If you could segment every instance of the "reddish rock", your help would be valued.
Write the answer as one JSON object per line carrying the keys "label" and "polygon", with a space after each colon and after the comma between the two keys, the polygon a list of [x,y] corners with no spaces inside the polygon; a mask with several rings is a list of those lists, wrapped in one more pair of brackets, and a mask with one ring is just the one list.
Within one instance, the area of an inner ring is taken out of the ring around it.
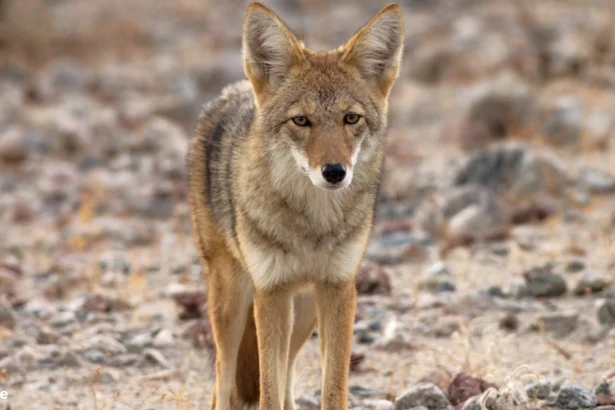
{"label": "reddish rock", "polygon": [[598,405],[602,406],[611,405],[615,405],[615,396],[609,395],[598,395],[597,397],[598,403]]}
{"label": "reddish rock", "polygon": [[454,378],[448,388],[450,402],[455,406],[465,403],[465,401],[472,397],[482,393],[491,387],[497,388],[498,387],[481,379],[475,378],[464,373],[459,373]]}
{"label": "reddish rock", "polygon": [[365,359],[365,355],[363,354],[352,353],[351,355],[350,362],[350,371],[352,372],[356,372],[360,370],[361,365],[364,361]]}
{"label": "reddish rock", "polygon": [[385,235],[397,232],[407,232],[411,230],[411,225],[410,221],[403,219],[388,219],[380,222],[375,226],[374,231],[374,235],[377,236]]}
{"label": "reddish rock", "polygon": [[82,306],[82,310],[90,312],[103,312],[108,313],[114,311],[120,311],[129,309],[130,305],[126,302],[120,299],[109,297],[99,294],[94,294],[88,296]]}
{"label": "reddish rock", "polygon": [[368,295],[380,294],[381,295],[390,295],[391,291],[391,283],[389,274],[379,265],[370,261],[362,261],[359,272],[356,278],[356,289],[359,294]]}
{"label": "reddish rock", "polygon": [[206,298],[205,294],[199,291],[185,291],[174,294],[172,297],[174,301],[182,310],[179,315],[180,320],[184,320],[205,317],[204,310]]}

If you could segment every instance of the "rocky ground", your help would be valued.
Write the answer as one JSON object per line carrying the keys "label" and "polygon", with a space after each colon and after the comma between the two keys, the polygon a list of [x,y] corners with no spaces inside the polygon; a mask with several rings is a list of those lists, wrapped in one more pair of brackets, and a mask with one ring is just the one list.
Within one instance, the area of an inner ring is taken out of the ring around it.
{"label": "rocky ground", "polygon": [[[458,0],[401,1],[406,13],[406,49],[403,71],[392,96],[386,172],[375,230],[357,281],[359,295],[350,383],[350,407],[383,410],[615,408],[615,247],[611,240],[615,226],[615,13],[607,2]],[[200,107],[227,83],[241,78],[240,27],[246,2],[201,0],[93,1],[7,0],[0,2],[0,244],[0,390],[9,394],[0,409],[85,409],[89,410],[208,409],[213,378],[211,333],[203,308],[205,288],[192,238],[186,198],[185,153]],[[321,50],[341,43],[385,3],[367,1],[331,3],[319,0],[269,2],[308,45]],[[319,407],[319,361],[316,335],[299,358],[296,394],[300,410]]]}

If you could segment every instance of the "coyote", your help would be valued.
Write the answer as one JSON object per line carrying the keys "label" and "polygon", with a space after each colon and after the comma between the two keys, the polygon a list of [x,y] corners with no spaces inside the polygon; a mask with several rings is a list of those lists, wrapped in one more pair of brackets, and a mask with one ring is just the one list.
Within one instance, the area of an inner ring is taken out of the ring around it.
{"label": "coyote", "polygon": [[404,35],[402,11],[395,3],[384,8],[344,45],[330,52],[314,52],[301,43],[271,10],[257,2],[249,4],[243,27],[243,68],[248,79],[226,87],[217,99],[204,106],[188,156],[191,220],[207,283],[208,311],[216,347],[215,380],[211,409],[221,410],[246,405],[260,405],[260,409],[293,409],[293,367],[296,356],[317,325],[322,365],[322,409],[347,409],[347,388],[356,299],[355,277],[371,232],[383,165],[389,91],[399,74]]}

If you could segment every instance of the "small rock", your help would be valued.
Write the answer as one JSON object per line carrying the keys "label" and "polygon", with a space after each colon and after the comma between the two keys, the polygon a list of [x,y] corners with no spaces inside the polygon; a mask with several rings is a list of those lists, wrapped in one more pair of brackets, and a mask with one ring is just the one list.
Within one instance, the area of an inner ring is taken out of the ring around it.
{"label": "small rock", "polygon": [[351,353],[350,364],[350,372],[356,372],[360,370],[361,365],[365,359],[365,354],[363,354]]}
{"label": "small rock", "polygon": [[371,399],[369,398],[361,401],[361,405],[366,408],[372,410],[393,410],[394,403],[388,400],[382,399]]}
{"label": "small rock", "polygon": [[476,378],[464,373],[459,373],[453,379],[448,389],[449,397],[451,403],[456,406],[465,403],[469,398],[482,393],[491,387],[497,388],[498,387],[481,379]]}
{"label": "small rock", "polygon": [[610,298],[600,302],[598,308],[597,315],[599,322],[603,325],[607,326],[611,326],[615,325],[615,298]]}
{"label": "small rock", "polygon": [[419,280],[418,285],[419,290],[424,290],[435,293],[446,292],[454,292],[456,289],[456,285],[449,279],[441,277],[427,277]]}
{"label": "small rock", "polygon": [[197,291],[184,290],[179,292],[173,292],[171,296],[176,304],[182,309],[179,315],[179,319],[183,320],[203,317],[203,309],[207,298],[203,292]]}
{"label": "small rock", "polygon": [[153,345],[153,340],[149,333],[143,333],[133,336],[128,342],[124,343],[127,348],[128,352],[133,353],[139,352],[144,349]]}
{"label": "small rock", "polygon": [[16,318],[13,310],[9,302],[3,298],[0,301],[0,327],[11,329],[15,328],[16,322]]}
{"label": "small rock", "polygon": [[596,293],[600,292],[611,285],[611,283],[608,278],[599,275],[594,272],[590,271],[583,274],[577,283],[574,290],[574,294],[578,296],[582,296],[587,295],[592,293]]}
{"label": "small rock", "polygon": [[601,383],[595,388],[594,393],[598,396],[602,395],[609,396],[613,393],[615,393],[615,391],[611,391],[611,386],[609,382],[608,381],[604,381]]}
{"label": "small rock", "polygon": [[369,389],[359,385],[350,385],[349,388],[349,392],[352,396],[356,397],[365,398],[378,396],[382,395],[382,393],[376,390]]}
{"label": "small rock", "polygon": [[182,336],[186,337],[191,339],[194,346],[201,348],[207,348],[213,351],[214,347],[213,334],[211,329],[211,325],[207,319],[200,319],[191,324],[182,332]]}
{"label": "small rock", "polygon": [[572,273],[576,273],[581,271],[585,269],[586,266],[584,262],[580,260],[572,260],[567,263],[566,267],[566,271]]}
{"label": "small rock", "polygon": [[66,351],[57,362],[58,365],[68,367],[70,368],[81,367],[81,361],[77,355],[73,352],[69,351]]}
{"label": "small rock", "polygon": [[546,381],[539,381],[528,384],[525,388],[527,396],[531,399],[548,400],[555,401],[556,394],[559,389],[559,386],[555,385],[550,382],[545,380]]}
{"label": "small rock", "polygon": [[496,244],[498,243],[491,245],[490,249],[495,255],[500,256],[506,256],[508,255],[510,251],[507,245],[501,244]]}
{"label": "small rock", "polygon": [[169,362],[159,350],[151,348],[147,348],[149,349],[144,350],[143,355],[145,359],[151,362],[164,368],[170,368],[171,366]]}
{"label": "small rock", "polygon": [[81,310],[88,312],[102,312],[107,313],[117,311],[122,311],[129,310],[131,307],[129,303],[122,300],[118,298],[106,296],[101,294],[89,294],[81,306]]}
{"label": "small rock", "polygon": [[113,355],[122,354],[127,353],[127,348],[118,341],[110,336],[100,334],[92,336],[82,341],[81,343],[77,344],[77,348],[83,351],[96,350]]}
{"label": "small rock", "polygon": [[549,113],[545,113],[546,117],[543,128],[543,133],[549,143],[555,146],[568,146],[575,145],[579,142],[583,116],[583,108],[579,100],[573,96],[570,95],[561,97],[548,109]]}
{"label": "small rock", "polygon": [[395,410],[408,410],[417,407],[422,406],[426,407],[430,410],[445,410],[452,409],[451,404],[444,392],[434,385],[429,383],[420,383],[406,390],[396,397],[394,406]]}
{"label": "small rock", "polygon": [[535,297],[556,297],[564,295],[567,291],[567,287],[566,283],[562,277],[552,272],[553,266],[548,264],[543,266],[535,267],[524,273],[524,277],[528,288],[529,295]]}
{"label": "small rock", "polygon": [[3,369],[8,375],[15,374],[23,374],[24,370],[22,367],[20,362],[16,356],[8,356],[0,361],[0,369]]}
{"label": "small rock", "polygon": [[465,402],[461,408],[461,410],[482,410],[481,405],[482,394],[479,394],[469,399]]}
{"label": "small rock", "polygon": [[564,386],[559,392],[556,400],[555,405],[561,408],[573,410],[577,409],[592,408],[598,406],[597,397],[591,392],[575,386]]}
{"label": "small rock", "polygon": [[531,204],[533,199],[538,199],[535,194],[548,192],[557,194],[569,185],[571,179],[567,174],[561,161],[549,151],[538,151],[526,144],[512,141],[497,144],[471,154],[457,171],[453,182],[455,186],[474,185],[482,186],[507,198],[507,202],[514,204]]}
{"label": "small rock", "polygon": [[452,317],[448,318],[439,318],[436,323],[432,327],[428,333],[436,338],[449,338],[452,334],[460,329],[460,322],[459,318]]}
{"label": "small rock", "polygon": [[358,294],[371,295],[375,294],[386,295],[390,295],[391,291],[391,284],[390,275],[381,267],[377,264],[367,260],[363,260],[360,265],[359,272],[356,276],[356,282],[355,282]]}
{"label": "small rock", "polygon": [[388,351],[397,352],[410,349],[413,347],[408,336],[400,331],[397,320],[393,319],[387,325],[383,333],[383,336],[376,341],[375,347],[381,350]]}
{"label": "small rock", "polygon": [[48,323],[51,327],[60,328],[73,324],[77,322],[77,318],[74,311],[64,311],[58,313],[51,318]]}
{"label": "small rock", "polygon": [[521,278],[513,278],[506,287],[505,294],[510,296],[516,299],[520,299],[525,297],[530,296],[529,288],[525,279]]}
{"label": "small rock", "polygon": [[121,375],[120,371],[116,369],[108,368],[103,368],[98,375],[98,382],[102,384],[114,384],[120,381]]}
{"label": "small rock", "polygon": [[557,338],[561,338],[567,336],[575,330],[577,326],[579,317],[579,313],[575,311],[564,311],[560,312],[556,312],[543,314],[539,315],[531,326],[532,330],[540,330],[544,329],[544,331],[551,333]]}
{"label": "small rock", "polygon": [[101,364],[105,362],[106,358],[105,354],[101,351],[99,350],[94,349],[87,351],[84,355],[88,361],[92,363],[99,364]]}
{"label": "small rock", "polygon": [[18,163],[24,161],[28,155],[28,147],[25,138],[25,133],[21,130],[15,127],[11,127],[0,134],[0,161],[6,163]]}
{"label": "small rock", "polygon": [[113,367],[140,367],[143,362],[142,358],[136,354],[120,354],[107,359],[106,364]]}
{"label": "small rock", "polygon": [[163,348],[171,346],[174,344],[174,337],[172,331],[169,329],[161,329],[154,337],[153,342],[153,346],[157,348]]}
{"label": "small rock", "polygon": [[451,373],[445,370],[440,369],[434,370],[429,372],[419,379],[419,383],[430,383],[432,384],[445,391],[450,384],[452,377]]}
{"label": "small rock", "polygon": [[583,168],[580,172],[578,179],[579,184],[587,189],[590,193],[597,194],[611,193],[615,191],[615,177],[612,176],[603,171],[592,168]]}
{"label": "small rock", "polygon": [[518,316],[512,313],[507,313],[499,322],[499,328],[502,329],[513,332],[517,330],[519,327],[519,321]]}
{"label": "small rock", "polygon": [[415,233],[403,232],[397,232],[386,235],[384,235],[371,241],[366,250],[366,258],[379,264],[384,265],[391,265],[400,263],[411,258],[424,255],[425,247],[431,243],[431,239],[427,236],[421,236]]}

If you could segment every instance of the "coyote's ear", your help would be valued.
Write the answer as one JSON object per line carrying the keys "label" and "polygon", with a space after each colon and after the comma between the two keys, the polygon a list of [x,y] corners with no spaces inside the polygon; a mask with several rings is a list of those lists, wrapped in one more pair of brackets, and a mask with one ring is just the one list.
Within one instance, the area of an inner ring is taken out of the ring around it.
{"label": "coyote's ear", "polygon": [[259,2],[251,3],[245,17],[243,29],[243,47],[244,69],[246,75],[251,82],[257,94],[267,90],[271,90],[281,83],[288,74],[292,65],[300,59],[302,55],[301,46],[296,38],[278,17],[270,10]]}
{"label": "coyote's ear", "polygon": [[343,61],[357,67],[364,78],[369,81],[377,84],[384,95],[387,96],[393,83],[398,75],[402,56],[404,33],[403,14],[398,4],[390,4],[384,8],[365,26],[352,37],[344,47]]}

